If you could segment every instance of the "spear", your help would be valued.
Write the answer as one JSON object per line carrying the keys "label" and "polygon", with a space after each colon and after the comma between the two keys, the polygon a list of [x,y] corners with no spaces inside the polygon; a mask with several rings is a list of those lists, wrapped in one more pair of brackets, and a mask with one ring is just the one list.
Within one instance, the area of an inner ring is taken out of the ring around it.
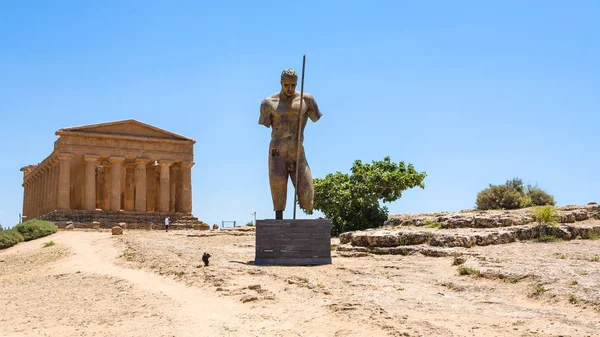
{"label": "spear", "polygon": [[297,143],[297,149],[295,169],[295,180],[296,184],[295,185],[294,200],[293,219],[296,219],[296,206],[298,194],[299,176],[299,161],[301,141],[301,133],[302,119],[303,98],[304,86],[304,82],[305,64],[306,56],[304,53],[303,58],[302,68],[301,83],[301,93],[300,97],[299,118],[298,126]]}

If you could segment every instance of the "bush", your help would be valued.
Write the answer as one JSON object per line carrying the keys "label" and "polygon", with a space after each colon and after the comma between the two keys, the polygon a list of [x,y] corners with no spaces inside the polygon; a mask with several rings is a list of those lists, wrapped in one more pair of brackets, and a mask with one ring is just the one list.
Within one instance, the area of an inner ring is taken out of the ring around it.
{"label": "bush", "polygon": [[479,210],[502,209],[516,209],[534,206],[555,205],[554,198],[543,190],[536,186],[529,185],[525,187],[521,179],[516,178],[511,180],[507,180],[504,185],[492,185],[478,193],[476,201],[476,206]]}
{"label": "bush", "polygon": [[57,227],[51,222],[41,220],[33,219],[17,225],[14,229],[18,231],[23,237],[25,241],[31,240],[46,236],[54,233],[57,231]]}
{"label": "bush", "polygon": [[24,239],[22,235],[17,231],[13,229],[9,229],[11,230],[6,230],[0,231],[0,249],[4,249],[13,246],[18,243],[24,241]]}
{"label": "bush", "polygon": [[543,223],[551,225],[555,225],[560,219],[558,212],[554,206],[550,205],[540,206],[535,207],[534,211],[535,217],[538,223]]}
{"label": "bush", "polygon": [[[344,232],[382,226],[387,219],[388,209],[380,204],[394,201],[400,198],[403,191],[416,187],[425,188],[423,181],[426,176],[426,172],[417,172],[411,163],[407,165],[402,161],[398,164],[391,161],[389,156],[380,161],[374,161],[370,164],[363,164],[360,160],[356,160],[352,166],[350,175],[339,172],[329,174],[324,178],[314,178],[314,209],[322,212],[332,222],[331,235],[337,235]],[[308,214],[312,214],[312,211],[303,211]]]}
{"label": "bush", "polygon": [[556,203],[553,197],[541,189],[536,186],[528,186],[527,191],[528,195],[531,199],[531,205],[536,206],[541,206],[550,205],[554,206]]}

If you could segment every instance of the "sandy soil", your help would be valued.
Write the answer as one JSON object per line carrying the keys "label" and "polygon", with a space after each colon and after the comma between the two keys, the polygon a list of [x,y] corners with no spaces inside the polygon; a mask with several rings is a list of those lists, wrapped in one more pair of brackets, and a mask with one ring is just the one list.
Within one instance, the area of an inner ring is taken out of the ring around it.
{"label": "sandy soil", "polygon": [[[61,231],[48,237],[21,244],[0,252],[0,336],[366,336],[600,336],[600,260],[600,240],[575,240],[567,242],[545,243],[524,242],[468,249],[464,266],[479,270],[483,276],[460,276],[453,257],[427,257],[420,255],[371,255],[364,257],[342,257],[333,251],[333,264],[313,267],[254,267],[254,236],[252,232],[132,231],[115,237],[106,231]],[[212,255],[210,267],[203,267],[200,257],[205,250]],[[44,249],[43,244],[50,241],[57,244]]]}

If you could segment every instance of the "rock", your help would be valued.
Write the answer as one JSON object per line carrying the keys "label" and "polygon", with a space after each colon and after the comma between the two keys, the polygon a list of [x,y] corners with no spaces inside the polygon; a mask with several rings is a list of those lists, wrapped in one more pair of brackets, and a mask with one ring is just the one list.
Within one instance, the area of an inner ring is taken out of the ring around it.
{"label": "rock", "polygon": [[240,300],[243,303],[245,303],[258,300],[259,299],[255,296],[251,295],[245,295],[241,297]]}
{"label": "rock", "polygon": [[248,289],[258,291],[256,292],[261,292],[264,290],[262,290],[260,285],[251,285],[247,287]]}
{"label": "rock", "polygon": [[461,265],[466,262],[467,258],[468,257],[460,256],[455,256],[452,265]]}
{"label": "rock", "polygon": [[150,223],[146,225],[145,224],[145,229],[147,230],[151,230],[153,229],[153,225],[154,224]]}
{"label": "rock", "polygon": [[67,230],[72,230],[74,229],[74,225],[71,223],[65,226],[66,231]]}
{"label": "rock", "polygon": [[112,226],[112,235],[121,235],[123,234],[123,230],[122,228],[118,226],[114,226],[113,228]]}
{"label": "rock", "polygon": [[196,230],[209,230],[210,228],[211,227],[207,224],[196,224],[192,227]]}
{"label": "rock", "polygon": [[371,255],[367,252],[341,252],[340,251],[339,256],[344,257],[365,257]]}
{"label": "rock", "polygon": [[595,202],[590,202],[586,205],[596,205],[599,203]]}
{"label": "rock", "polygon": [[213,224],[212,229],[214,230],[218,230],[219,228],[220,227],[216,224]]}
{"label": "rock", "polygon": [[100,229],[100,222],[96,221],[95,221],[93,222],[92,223],[92,228],[95,229]]}
{"label": "rock", "polygon": [[126,229],[127,227],[127,223],[123,222],[120,222],[119,225],[119,227],[123,228],[121,229]]}

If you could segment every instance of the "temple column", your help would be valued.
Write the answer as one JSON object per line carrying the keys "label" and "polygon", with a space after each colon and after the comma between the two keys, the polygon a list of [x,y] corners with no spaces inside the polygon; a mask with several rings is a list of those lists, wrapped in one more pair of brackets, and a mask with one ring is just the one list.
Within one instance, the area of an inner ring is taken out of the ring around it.
{"label": "temple column", "polygon": [[41,174],[41,170],[37,170],[39,171],[36,174],[36,192],[35,201],[36,213],[35,218],[39,217],[41,214],[41,208],[42,198],[41,193],[42,195]]}
{"label": "temple column", "polygon": [[132,164],[126,164],[125,167],[126,172],[125,173],[125,180],[124,203],[124,210],[129,211],[133,211],[135,207],[134,206],[135,193],[134,176],[134,171],[136,166]]}
{"label": "temple column", "polygon": [[182,169],[181,165],[178,165],[179,169],[177,171],[175,189],[175,212],[181,213],[183,208],[182,205],[182,200],[183,202],[182,195]]}
{"label": "temple column", "polygon": [[35,194],[35,190],[34,177],[30,177],[29,182],[28,180],[29,188],[28,209],[28,215],[29,219],[33,219],[35,217],[35,213],[34,206],[33,202]]}
{"label": "temple column", "polygon": [[46,189],[46,213],[47,213],[54,210],[53,203],[53,167],[54,163],[49,161],[48,165],[45,179],[47,180]]}
{"label": "temple column", "polygon": [[173,162],[166,160],[159,161],[160,169],[160,187],[159,191],[160,195],[159,200],[159,212],[168,212],[170,204],[170,167]]}
{"label": "temple column", "polygon": [[136,159],[136,166],[134,174],[135,190],[135,211],[142,212],[147,210],[147,187],[146,166],[150,160],[144,159],[138,158],[140,159]]}
{"label": "temple column", "polygon": [[62,153],[58,155],[59,161],[60,159],[58,186],[58,208],[62,210],[66,210],[70,209],[70,161],[73,155],[69,153]]}
{"label": "temple column", "polygon": [[96,206],[96,164],[99,157],[96,155],[84,155],[85,166],[84,185],[84,210],[95,210]]}
{"label": "temple column", "polygon": [[53,188],[52,197],[52,210],[54,210],[58,208],[58,183],[60,170],[58,165],[59,163],[58,159],[55,159],[53,163],[53,170],[52,177],[53,185],[52,190]]}
{"label": "temple column", "polygon": [[182,187],[182,203],[181,201],[182,208],[182,212],[186,214],[192,214],[192,188],[191,169],[195,162],[182,162],[181,165],[182,170],[181,175],[182,183],[181,181]]}
{"label": "temple column", "polygon": [[28,209],[27,209],[28,191],[28,187],[26,182],[24,182],[23,185],[22,185],[24,189],[23,194],[23,205],[22,214],[23,216],[27,216]]}
{"label": "temple column", "polygon": [[170,187],[169,194],[169,201],[170,199],[169,206],[169,212],[175,212],[176,210],[176,189],[177,185],[179,169],[177,165],[172,165],[170,169],[170,179],[169,183]]}
{"label": "temple column", "polygon": [[31,218],[35,218],[36,207],[35,206],[35,198],[37,190],[36,189],[36,179],[34,174],[31,174],[30,182],[31,186],[30,209],[31,215],[30,213]]}
{"label": "temple column", "polygon": [[45,166],[42,170],[42,191],[43,189],[42,196],[43,194],[42,203],[42,214],[48,213],[47,212],[48,207],[49,187],[49,178],[48,180],[49,172],[49,167]]}
{"label": "temple column", "polygon": [[33,202],[35,194],[35,192],[34,187],[35,187],[33,178],[29,178],[29,189],[28,208],[28,218],[32,220],[35,216],[34,206]]}
{"label": "temple column", "polygon": [[95,184],[96,188],[95,187],[96,193],[96,203],[95,208],[103,209],[102,208],[102,197],[103,177],[103,170],[102,166],[98,165],[97,164],[96,171],[96,180]]}
{"label": "temple column", "polygon": [[146,211],[159,211],[155,201],[156,197],[155,198],[157,188],[156,187],[156,171],[154,161],[150,161],[152,162],[146,168],[146,194],[147,198]]}
{"label": "temple column", "polygon": [[111,183],[111,173],[112,167],[110,162],[105,162],[103,165],[103,176],[104,180],[103,189],[103,202],[102,200],[103,207],[102,209],[106,211],[110,210],[110,205]]}
{"label": "temple column", "polygon": [[111,185],[110,194],[110,210],[115,211],[119,211],[121,208],[121,181],[122,167],[124,159],[123,157],[110,157],[111,167],[111,178],[110,187]]}

